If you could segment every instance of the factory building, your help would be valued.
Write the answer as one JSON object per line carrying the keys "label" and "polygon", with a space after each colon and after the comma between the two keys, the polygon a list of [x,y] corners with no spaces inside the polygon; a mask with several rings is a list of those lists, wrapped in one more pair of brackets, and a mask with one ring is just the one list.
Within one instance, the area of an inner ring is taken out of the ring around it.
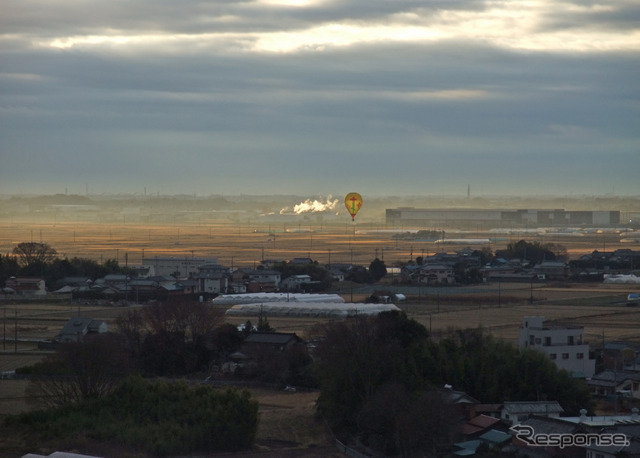
{"label": "factory building", "polygon": [[517,209],[513,210],[487,209],[432,209],[398,208],[386,210],[386,224],[397,227],[444,227],[454,225],[458,227],[474,227],[480,224],[491,227],[497,227],[505,225],[532,226],[554,226],[558,227],[577,226],[591,226],[598,227],[620,225],[620,211],[570,211],[562,209]]}

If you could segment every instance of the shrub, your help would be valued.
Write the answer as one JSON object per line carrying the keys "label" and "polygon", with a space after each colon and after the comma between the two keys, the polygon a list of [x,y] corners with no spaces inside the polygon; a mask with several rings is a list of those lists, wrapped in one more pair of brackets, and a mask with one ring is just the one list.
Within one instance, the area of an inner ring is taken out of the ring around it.
{"label": "shrub", "polygon": [[7,424],[31,430],[43,440],[55,439],[65,441],[88,437],[98,441],[113,441],[159,456],[200,452],[235,451],[252,446],[256,434],[258,419],[258,404],[247,391],[232,389],[218,391],[208,386],[193,387],[184,382],[150,382],[137,375],[127,379],[108,395],[95,400],[87,400],[71,405],[8,417]]}

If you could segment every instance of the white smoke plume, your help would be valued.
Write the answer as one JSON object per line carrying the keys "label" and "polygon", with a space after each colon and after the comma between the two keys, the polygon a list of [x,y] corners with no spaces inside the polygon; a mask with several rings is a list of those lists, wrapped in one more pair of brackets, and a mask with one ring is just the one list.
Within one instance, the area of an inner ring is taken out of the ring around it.
{"label": "white smoke plume", "polygon": [[[330,195],[326,198],[326,202],[315,200],[308,199],[298,204],[294,205],[293,209],[293,213],[298,214],[320,212],[331,211],[335,210],[336,206],[339,202],[338,199],[332,200],[332,196]],[[288,207],[281,209],[280,214],[283,214],[291,211],[292,210]]]}

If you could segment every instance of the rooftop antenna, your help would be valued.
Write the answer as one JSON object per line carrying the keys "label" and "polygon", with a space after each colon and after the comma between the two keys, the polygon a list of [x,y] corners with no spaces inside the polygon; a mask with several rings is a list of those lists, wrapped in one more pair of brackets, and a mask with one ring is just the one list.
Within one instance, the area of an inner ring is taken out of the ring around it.
{"label": "rooftop antenna", "polygon": [[467,199],[470,199],[470,184],[468,184],[467,191]]}

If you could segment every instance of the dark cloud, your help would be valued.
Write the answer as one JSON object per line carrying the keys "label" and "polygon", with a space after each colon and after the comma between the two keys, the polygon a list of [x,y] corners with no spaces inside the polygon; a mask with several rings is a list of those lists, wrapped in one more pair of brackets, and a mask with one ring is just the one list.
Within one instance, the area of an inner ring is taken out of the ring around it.
{"label": "dark cloud", "polygon": [[540,22],[540,30],[547,31],[559,31],[585,28],[592,31],[602,30],[618,33],[625,31],[632,32],[637,31],[640,20],[640,4],[634,1],[624,1],[603,3],[601,2],[578,1],[565,3],[574,6],[569,15],[562,11],[549,11]]}

